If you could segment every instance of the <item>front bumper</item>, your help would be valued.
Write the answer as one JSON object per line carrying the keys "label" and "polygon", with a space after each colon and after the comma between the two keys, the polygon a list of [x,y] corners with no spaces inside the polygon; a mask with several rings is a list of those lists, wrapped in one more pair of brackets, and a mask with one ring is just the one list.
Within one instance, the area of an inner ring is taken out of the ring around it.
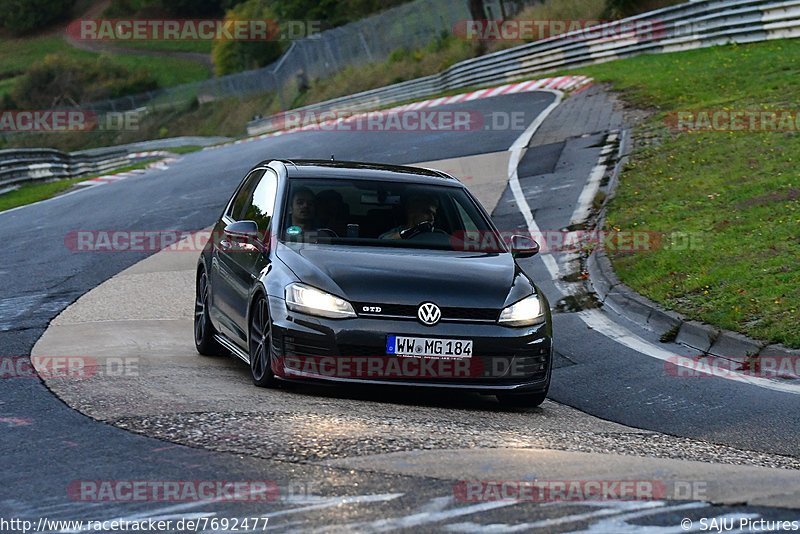
{"label": "front bumper", "polygon": [[[457,322],[442,322],[430,328],[414,320],[361,317],[337,320],[315,317],[288,311],[282,298],[269,297],[273,325],[272,338],[275,357],[273,370],[278,378],[290,380],[462,389],[489,393],[498,392],[541,392],[547,390],[552,363],[552,330],[549,322],[525,328],[504,327],[496,324]],[[469,339],[473,341],[472,358],[439,360],[435,359],[400,357],[386,354],[386,341],[389,334],[432,338]]]}

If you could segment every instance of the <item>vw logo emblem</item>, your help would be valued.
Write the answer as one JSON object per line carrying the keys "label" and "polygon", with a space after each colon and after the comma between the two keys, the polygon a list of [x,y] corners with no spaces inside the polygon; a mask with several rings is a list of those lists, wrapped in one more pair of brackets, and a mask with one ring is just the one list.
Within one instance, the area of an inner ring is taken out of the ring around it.
{"label": "vw logo emblem", "polygon": [[441,318],[441,311],[439,307],[432,303],[423,303],[418,310],[418,319],[424,324],[430,326],[437,324]]}

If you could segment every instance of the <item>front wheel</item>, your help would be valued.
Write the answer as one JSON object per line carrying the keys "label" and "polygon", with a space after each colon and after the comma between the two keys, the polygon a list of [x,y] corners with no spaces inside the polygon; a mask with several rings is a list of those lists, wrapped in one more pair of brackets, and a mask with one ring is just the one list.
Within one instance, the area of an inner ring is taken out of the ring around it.
{"label": "front wheel", "polygon": [[271,322],[269,315],[268,302],[263,296],[259,296],[253,305],[250,324],[249,349],[251,375],[254,385],[261,387],[274,387],[277,381],[271,369],[272,357]]}
{"label": "front wheel", "polygon": [[194,312],[194,338],[197,352],[202,355],[207,356],[216,356],[222,354],[222,348],[214,337],[215,332],[209,316],[210,289],[206,272],[204,268],[198,273],[196,288],[196,300]]}

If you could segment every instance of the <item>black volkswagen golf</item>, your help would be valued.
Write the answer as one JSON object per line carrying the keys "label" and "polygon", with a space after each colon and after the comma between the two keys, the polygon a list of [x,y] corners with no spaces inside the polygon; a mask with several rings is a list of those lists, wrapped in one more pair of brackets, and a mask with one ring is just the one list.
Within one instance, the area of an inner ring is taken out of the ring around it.
{"label": "black volkswagen golf", "polygon": [[545,400],[550,381],[553,345],[549,302],[517,264],[517,260],[538,253],[538,243],[524,236],[503,237],[465,186],[445,173],[428,169],[350,162],[273,160],[258,164],[240,183],[216,225],[198,263],[194,334],[198,352],[206,356],[230,352],[249,364],[254,384],[266,387],[289,381],[313,381],[463,389],[496,395],[501,402],[516,406],[537,406]]}

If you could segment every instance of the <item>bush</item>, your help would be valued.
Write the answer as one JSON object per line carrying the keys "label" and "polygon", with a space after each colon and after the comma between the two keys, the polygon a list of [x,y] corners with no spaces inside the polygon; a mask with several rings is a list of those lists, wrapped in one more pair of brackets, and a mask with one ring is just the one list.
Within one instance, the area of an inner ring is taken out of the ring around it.
{"label": "bush", "polygon": [[[277,40],[261,41],[249,41],[217,40],[212,50],[212,59],[217,75],[224,75],[246,70],[255,69],[266,65],[279,58],[283,50],[283,44]],[[225,20],[275,20],[275,15],[268,6],[267,0],[249,0],[238,5],[226,13]]]}
{"label": "bush", "polygon": [[227,10],[231,8],[245,0],[111,0],[110,4],[104,13],[104,17],[115,18],[125,18],[132,17],[141,18],[165,16],[179,18],[221,18]]}
{"label": "bush", "polygon": [[14,35],[20,35],[41,29],[51,23],[68,18],[76,0],[0,0],[0,25]]}
{"label": "bush", "polygon": [[65,104],[69,104],[113,98],[143,92],[157,88],[157,81],[144,69],[131,70],[112,63],[108,58],[101,56],[96,59],[77,59],[59,55],[47,55],[43,61],[32,65],[14,86],[11,92],[11,99],[17,108],[47,108]]}
{"label": "bush", "polygon": [[410,0],[282,0],[271,2],[278,17],[282,20],[317,20],[322,22],[324,27],[333,27],[364,18],[380,11],[408,2]]}
{"label": "bush", "polygon": [[606,0],[606,6],[603,14],[603,18],[610,19],[617,19],[631,16],[668,6],[685,2],[687,0]]}

